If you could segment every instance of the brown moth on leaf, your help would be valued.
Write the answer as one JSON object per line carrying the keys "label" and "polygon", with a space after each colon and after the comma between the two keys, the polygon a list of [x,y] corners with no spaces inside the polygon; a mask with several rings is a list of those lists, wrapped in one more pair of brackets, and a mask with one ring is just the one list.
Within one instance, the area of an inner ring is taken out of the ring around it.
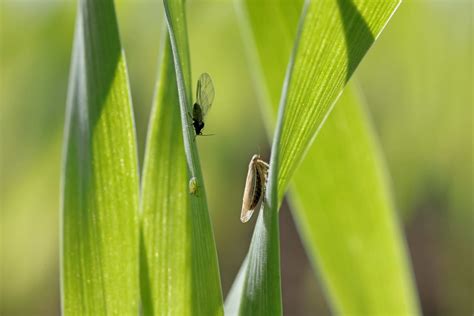
{"label": "brown moth on leaf", "polygon": [[267,177],[269,166],[265,161],[263,161],[259,155],[254,155],[251,160],[249,164],[245,187],[244,192],[242,208],[241,213],[241,221],[244,223],[248,221],[251,217],[256,207],[260,201],[264,197]]}

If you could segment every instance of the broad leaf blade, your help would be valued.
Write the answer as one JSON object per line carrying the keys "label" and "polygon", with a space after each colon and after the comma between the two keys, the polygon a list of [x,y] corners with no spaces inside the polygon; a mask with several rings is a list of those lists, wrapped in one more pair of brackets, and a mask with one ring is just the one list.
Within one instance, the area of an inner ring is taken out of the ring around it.
{"label": "broad leaf blade", "polygon": [[113,1],[80,1],[76,27],[72,66],[69,87],[62,193],[62,313],[69,315],[128,313],[134,314],[138,313],[138,222],[137,218],[138,200],[138,177],[135,133],[126,68],[118,33]]}
{"label": "broad leaf blade", "polygon": [[144,314],[149,315],[161,315],[165,314],[182,315],[190,315],[192,310],[191,235],[191,215],[187,196],[188,192],[186,162],[182,137],[177,86],[168,33],[161,49],[160,68],[150,120],[145,153],[140,206],[142,226],[140,246],[141,284],[142,303]]}
{"label": "broad leaf blade", "polygon": [[190,206],[191,222],[191,256],[192,282],[191,286],[192,304],[192,313],[198,315],[218,315],[223,314],[222,294],[215,242],[208,210],[203,178],[196,143],[197,141],[189,114],[191,113],[192,95],[189,50],[185,11],[185,4],[183,0],[175,1],[163,0],[173,57],[178,93],[184,148],[186,160],[189,189],[188,197]]}
{"label": "broad leaf blade", "polygon": [[322,276],[334,311],[338,314],[357,315],[413,315],[418,313],[418,308],[403,238],[394,215],[394,211],[380,154],[374,138],[374,134],[360,100],[350,88],[346,90],[302,164],[295,173],[291,198],[294,214],[310,257]]}

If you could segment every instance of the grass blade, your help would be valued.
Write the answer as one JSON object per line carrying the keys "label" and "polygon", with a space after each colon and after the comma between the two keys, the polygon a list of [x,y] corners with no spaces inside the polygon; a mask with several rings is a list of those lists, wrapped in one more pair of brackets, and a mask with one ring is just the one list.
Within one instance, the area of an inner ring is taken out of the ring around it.
{"label": "grass blade", "polygon": [[140,209],[142,225],[142,231],[140,245],[142,307],[145,315],[161,315],[165,314],[182,315],[190,315],[192,310],[191,257],[191,215],[188,203],[188,192],[186,164],[182,135],[177,86],[169,39],[167,32],[161,49],[160,68],[147,139],[143,173]]}
{"label": "grass blade", "polygon": [[191,256],[192,282],[191,286],[192,306],[192,313],[198,315],[218,315],[223,314],[223,308],[222,295],[215,242],[209,215],[204,185],[196,143],[195,134],[190,121],[189,114],[191,112],[192,96],[189,50],[186,25],[185,6],[184,1],[171,1],[163,0],[173,57],[177,85],[180,110],[180,115],[183,133],[183,141],[186,158],[187,174],[189,185],[192,189],[188,194],[191,219]]}
{"label": "grass blade", "polygon": [[[273,219],[268,221],[269,225],[262,225],[262,211],[257,222],[249,252],[248,263],[243,266],[238,279],[226,304],[230,309],[239,299],[235,293],[239,283],[243,284],[241,288],[240,314],[262,314],[266,312],[281,313],[281,310],[272,310],[270,305],[281,305],[278,299],[279,277],[279,259],[278,250],[268,251],[273,247],[278,248],[278,226],[275,215],[289,181],[299,163],[319,130],[345,85],[369,47],[381,31],[398,5],[400,1],[371,2],[335,0],[307,2],[305,6],[291,61],[287,73],[280,102],[276,133],[273,140],[271,164],[266,202],[263,208],[264,217]],[[248,35],[256,34],[257,50],[253,56],[255,61],[262,62],[263,70],[261,74],[270,88],[265,95],[275,106],[278,93],[276,89],[281,83],[282,77],[277,75],[279,70],[283,74],[281,60],[285,61],[289,55],[291,39],[295,32],[296,19],[301,3],[274,5],[271,9],[264,4],[247,1],[240,4],[244,7],[239,11],[244,21],[244,31]],[[261,16],[266,15],[268,9],[280,12],[269,16],[280,18],[276,23],[263,25]],[[275,29],[283,29],[282,36],[283,40],[273,40],[271,35]],[[271,273],[264,269],[271,266],[278,266],[278,273]],[[241,280],[242,273],[246,273],[244,283]],[[266,58],[271,53],[272,58]]]}
{"label": "grass blade", "polygon": [[280,143],[281,153],[279,180],[279,198],[283,195],[291,177],[313,141],[347,82],[364,55],[378,36],[400,3],[400,0],[375,1],[349,0],[332,0],[330,1],[311,1],[307,3],[307,13],[297,39],[298,45],[293,55],[294,63],[287,74],[288,86],[284,87],[283,96],[285,107],[279,107],[282,114],[281,126],[282,130]]}
{"label": "grass blade", "polygon": [[419,312],[403,239],[398,226],[389,192],[385,173],[371,127],[360,100],[351,89],[347,89],[300,167],[295,174],[291,201],[300,232],[313,262],[317,267],[324,281],[333,310],[338,314],[363,315],[414,315]]}
{"label": "grass blade", "polygon": [[[267,194],[266,200],[263,204],[259,213],[248,253],[247,258],[244,262],[229,300],[226,303],[226,309],[232,315],[231,311],[238,312],[238,315],[282,315],[281,289],[279,239],[278,210],[276,203],[276,188],[273,188],[274,193]],[[270,173],[275,173],[274,168],[270,167]],[[235,307],[239,304],[239,308]]]}
{"label": "grass blade", "polygon": [[119,313],[134,314],[138,312],[138,176],[135,132],[126,67],[119,38],[113,1],[101,1],[83,0],[79,2],[68,97],[62,193],[62,308],[65,315],[80,315],[89,314],[98,315]]}

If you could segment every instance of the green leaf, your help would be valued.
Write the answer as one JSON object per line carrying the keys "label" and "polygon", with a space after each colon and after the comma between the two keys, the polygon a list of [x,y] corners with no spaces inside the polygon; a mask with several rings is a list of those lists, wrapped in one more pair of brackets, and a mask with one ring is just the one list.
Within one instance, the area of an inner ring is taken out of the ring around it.
{"label": "green leaf", "polygon": [[187,182],[189,189],[187,196],[190,209],[188,219],[191,231],[191,243],[188,249],[184,248],[179,251],[189,251],[191,263],[188,267],[192,276],[189,290],[191,297],[186,299],[191,301],[190,313],[198,315],[219,315],[223,314],[222,292],[221,288],[216,249],[207,203],[206,196],[196,143],[197,141],[189,114],[191,110],[192,98],[190,63],[184,1],[169,1],[163,0],[171,47],[177,87],[184,148],[186,160]]}
{"label": "green leaf", "polygon": [[[287,74],[279,109],[279,116],[273,144],[271,166],[273,170],[278,169],[278,198],[272,195],[275,189],[275,175],[270,171],[267,201],[271,201],[273,208],[280,204],[288,182],[314,139],[349,78],[368,49],[388,21],[400,1],[363,1],[337,0],[306,2]],[[266,93],[262,93],[268,102],[276,106],[286,62],[292,48],[292,40],[295,36],[300,2],[271,4],[247,1],[239,7],[244,32],[251,47],[249,51],[254,62],[262,66],[257,68],[257,76],[267,84]],[[226,303],[226,310],[238,310],[234,307],[240,304],[240,313],[262,314],[266,305],[281,304],[274,293],[280,277],[265,278],[264,267],[279,266],[275,253],[267,252],[260,239],[254,237],[266,232],[268,243],[278,244],[278,235],[260,224],[260,217],[252,241],[248,264],[244,263]],[[391,273],[389,279],[402,278],[392,289],[387,291],[386,302],[402,298],[404,311],[413,313],[417,311],[403,247],[399,233],[395,228],[389,203],[383,196],[378,206],[382,207],[381,223],[385,227],[393,227],[385,235],[387,249],[376,249],[396,260],[392,265],[388,264],[382,271]],[[341,308],[338,300],[343,300],[342,305],[351,306],[346,297],[342,298],[332,296],[334,308],[350,313],[358,310]],[[323,278],[341,278],[343,287],[349,276],[342,274],[327,276],[323,274]],[[363,294],[355,297],[370,296],[374,289],[364,291],[365,283],[357,283]],[[335,234],[326,237],[329,245],[340,232],[331,226]],[[316,243],[306,247],[313,256],[318,249]],[[380,194],[385,193],[383,183],[377,177],[373,182],[380,185]],[[305,175],[315,181],[319,179],[306,171]],[[314,187],[311,183],[305,182],[307,190]],[[368,148],[369,156],[374,154],[374,148]],[[253,309],[242,309],[249,304],[253,304]],[[363,307],[370,311],[369,305],[364,302]],[[271,115],[267,115],[267,122],[272,122]],[[310,230],[314,230],[315,223],[311,222]],[[355,123],[365,127],[365,121]],[[266,202],[263,212],[269,212]],[[255,248],[259,250],[257,255],[252,253]],[[326,172],[330,175],[332,168],[328,168]],[[372,204],[370,197],[365,203]],[[371,265],[381,264],[368,261]],[[338,197],[336,190],[333,199]],[[254,242],[260,246],[254,248]],[[348,166],[355,161],[348,161]],[[242,295],[235,295],[240,290]],[[263,20],[262,16],[270,17]]]}
{"label": "green leaf", "polygon": [[[236,287],[232,292],[237,291],[226,304],[226,310],[230,315],[232,310],[237,311],[239,315],[282,315],[281,288],[279,240],[278,210],[276,196],[275,180],[271,180],[271,173],[275,174],[275,169],[270,166],[268,193],[259,213],[247,257],[242,266],[239,275]],[[234,306],[240,302],[238,309]],[[236,294],[240,291],[240,295]]]}
{"label": "green leaf", "polygon": [[281,123],[282,133],[280,143],[280,151],[279,196],[282,197],[291,177],[313,141],[347,82],[357,66],[375,39],[380,33],[400,3],[400,0],[369,1],[357,0],[328,0],[326,1],[311,1],[307,3],[307,13],[298,34],[296,46],[292,57],[293,62],[286,76],[288,86],[284,88],[281,104],[286,105],[280,108],[282,115]]}
{"label": "green leaf", "polygon": [[62,192],[62,308],[65,315],[77,315],[138,314],[138,189],[138,176],[135,132],[125,60],[120,43],[113,1],[101,1],[83,0],[79,2],[68,97]]}
{"label": "green leaf", "polygon": [[324,281],[333,310],[338,314],[357,315],[418,315],[418,308],[403,238],[398,225],[387,185],[387,179],[381,156],[375,140],[374,134],[360,100],[350,88],[346,90],[294,177],[291,199],[293,213],[313,264],[317,267]]}
{"label": "green leaf", "polygon": [[182,315],[190,315],[192,307],[191,222],[191,214],[188,202],[188,192],[186,162],[182,137],[177,85],[168,36],[167,32],[161,50],[160,67],[147,138],[142,181],[142,187],[140,209],[142,225],[140,266],[142,303],[144,315],[161,315],[165,314]]}

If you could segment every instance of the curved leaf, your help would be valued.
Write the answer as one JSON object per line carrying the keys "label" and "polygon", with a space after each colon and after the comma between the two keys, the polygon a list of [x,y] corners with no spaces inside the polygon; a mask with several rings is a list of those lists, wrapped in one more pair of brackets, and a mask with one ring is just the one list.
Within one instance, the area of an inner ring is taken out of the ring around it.
{"label": "curved leaf", "polygon": [[323,278],[332,307],[337,314],[360,315],[416,315],[418,311],[417,302],[403,238],[398,225],[387,185],[386,175],[372,129],[361,102],[352,89],[347,89],[300,167],[294,177],[291,199],[292,209],[305,244],[311,259]]}
{"label": "curved leaf", "polygon": [[308,1],[307,6],[307,13],[302,24],[293,56],[294,63],[288,71],[286,76],[287,84],[284,88],[281,103],[285,105],[278,110],[282,112],[282,119],[277,125],[281,124],[282,131],[280,143],[280,151],[279,196],[282,197],[292,175],[319,131],[348,80],[367,51],[378,36],[400,3],[400,0],[373,1],[353,0],[332,0],[328,1]]}

